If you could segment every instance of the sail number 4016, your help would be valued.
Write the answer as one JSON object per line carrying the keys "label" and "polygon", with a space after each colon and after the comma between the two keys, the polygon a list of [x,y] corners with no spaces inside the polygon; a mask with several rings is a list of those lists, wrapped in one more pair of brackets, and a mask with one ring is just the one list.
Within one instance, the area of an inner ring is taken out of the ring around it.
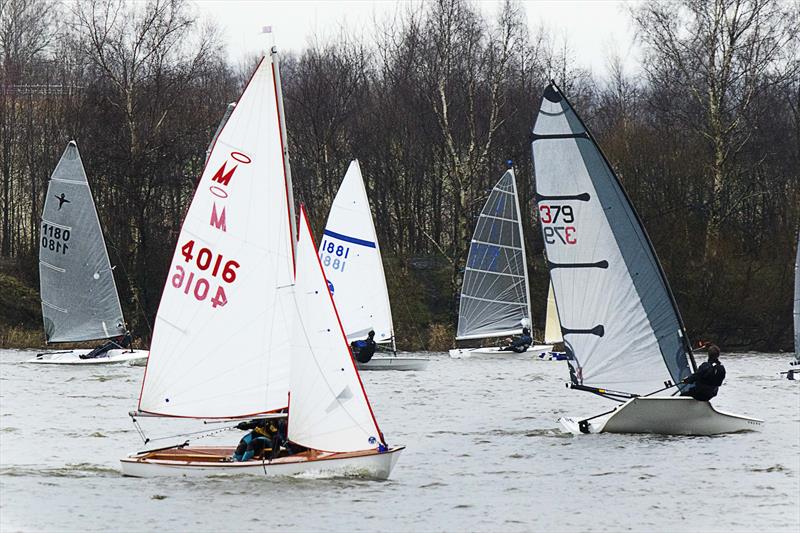
{"label": "sail number 4016", "polygon": [[567,245],[572,245],[577,244],[576,227],[573,225],[557,225],[559,221],[563,224],[572,224],[575,220],[574,213],[572,207],[568,205],[549,205],[543,204],[539,206],[540,221],[542,225],[545,241],[549,244],[555,244],[559,243]]}
{"label": "sail number 4016", "polygon": [[[227,260],[220,254],[216,254],[208,248],[201,248],[194,254],[195,240],[190,240],[180,248],[186,263],[192,263],[191,266],[195,266],[202,271],[210,271],[211,278],[220,278],[226,283],[231,284],[235,281],[240,264],[234,260]],[[172,285],[176,288],[183,289],[184,294],[192,295],[199,301],[205,301],[211,293],[213,281],[191,271],[187,272],[182,266],[176,264],[176,272],[171,279]],[[227,304],[227,299],[223,284],[215,286],[215,294],[209,299],[213,309]]]}

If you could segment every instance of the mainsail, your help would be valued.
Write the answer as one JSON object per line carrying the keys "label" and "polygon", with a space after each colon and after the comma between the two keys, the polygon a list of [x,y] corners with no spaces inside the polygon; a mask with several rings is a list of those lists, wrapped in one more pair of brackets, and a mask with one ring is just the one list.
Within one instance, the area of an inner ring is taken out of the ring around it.
{"label": "mainsail", "polygon": [[524,242],[514,172],[509,168],[492,190],[480,214],[471,243],[463,279],[456,340],[460,340],[504,336],[517,333],[521,330],[523,323],[530,324],[530,311],[528,281]]}
{"label": "mainsail", "polygon": [[373,449],[383,441],[347,343],[332,296],[328,290],[322,264],[316,255],[313,237],[304,211],[301,207],[299,238],[297,249],[297,274],[294,292],[297,312],[293,341],[288,436],[291,441],[316,450],[342,452]]}
{"label": "mainsail", "polygon": [[545,327],[544,340],[545,344],[553,344],[563,342],[563,337],[561,333],[561,326],[559,320],[557,308],[552,283],[549,284],[548,292]]}
{"label": "mainsail", "polygon": [[139,403],[139,411],[168,416],[207,418],[243,417],[287,407],[291,348],[289,339],[293,309],[294,255],[289,200],[290,185],[285,174],[276,80],[272,55],[261,61],[213,146],[180,234],[157,315],[153,339]]}
{"label": "mainsail", "polygon": [[91,192],[76,143],[71,140],[50,178],[42,218],[39,258],[40,285],[43,321],[47,342],[71,342],[114,337],[125,333],[125,325],[111,266]]}
{"label": "mainsail", "polygon": [[796,254],[795,273],[794,300],[794,330],[795,352],[795,357],[798,362],[800,362],[800,234],[799,234]]}
{"label": "mainsail", "polygon": [[334,298],[349,341],[364,338],[370,330],[375,330],[375,342],[389,342],[393,336],[393,326],[389,298],[379,246],[358,160],[353,160],[350,165],[332,205],[319,249],[319,256],[325,270],[329,288]]}
{"label": "mainsail", "polygon": [[673,297],[648,237],[622,186],[594,140],[567,100],[553,84],[545,90],[533,132],[532,146],[539,217],[545,242],[548,264],[558,306],[566,348],[573,356],[573,381],[575,385],[620,391],[632,394],[646,394],[678,382],[691,373],[687,357],[691,357],[691,350]]}

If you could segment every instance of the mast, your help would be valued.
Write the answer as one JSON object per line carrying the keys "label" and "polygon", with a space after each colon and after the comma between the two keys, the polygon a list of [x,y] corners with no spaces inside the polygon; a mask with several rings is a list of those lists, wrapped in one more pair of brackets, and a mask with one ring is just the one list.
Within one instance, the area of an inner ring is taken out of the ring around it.
{"label": "mast", "polygon": [[511,160],[508,163],[514,193],[514,197],[518,219],[518,227],[522,257],[522,262],[525,284],[525,291],[527,306],[527,314],[528,326],[533,332],[532,315],[530,301],[529,276],[528,277],[527,259],[524,236],[522,219],[517,186],[516,179]]}
{"label": "mast", "polygon": [[226,110],[218,126],[206,151],[206,155],[205,162],[207,163],[213,148],[219,135],[230,117],[236,105],[236,102],[232,102],[227,105]]}
{"label": "mast", "polygon": [[288,140],[285,119],[284,103],[282,95],[282,86],[280,74],[280,65],[279,54],[275,45],[273,45],[270,52],[274,71],[275,89],[277,94],[278,110],[281,134],[284,170],[288,200],[291,225],[291,234],[293,249],[296,249],[297,241],[297,218],[295,212],[295,205],[293,195],[293,189],[288,147]]}

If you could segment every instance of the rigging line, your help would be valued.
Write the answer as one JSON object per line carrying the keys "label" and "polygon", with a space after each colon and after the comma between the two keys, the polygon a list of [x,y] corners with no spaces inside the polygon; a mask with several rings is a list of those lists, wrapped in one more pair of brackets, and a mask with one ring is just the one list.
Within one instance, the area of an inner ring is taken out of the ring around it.
{"label": "rigging line", "polygon": [[142,305],[137,292],[133,291],[134,285],[128,272],[124,265],[125,262],[121,260],[119,248],[115,243],[111,237],[107,237],[107,241],[110,242],[111,246],[114,250],[117,257],[120,261],[118,263],[127,280],[139,312],[145,323],[148,329],[150,337],[150,341],[152,341],[153,333],[152,326]]}

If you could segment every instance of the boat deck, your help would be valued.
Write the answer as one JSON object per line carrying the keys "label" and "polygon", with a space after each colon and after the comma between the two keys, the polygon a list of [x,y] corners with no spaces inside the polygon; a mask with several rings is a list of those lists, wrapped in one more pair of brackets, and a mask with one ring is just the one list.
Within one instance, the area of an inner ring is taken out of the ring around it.
{"label": "boat deck", "polygon": [[[129,460],[140,461],[175,461],[185,463],[231,463],[231,457],[235,451],[235,447],[225,446],[209,446],[205,447],[194,447],[176,448],[143,453],[130,457]],[[367,450],[355,452],[342,452],[336,453],[313,450],[306,450],[289,456],[283,452],[281,456],[272,459],[270,463],[290,463],[335,459],[351,458],[378,454],[377,450]],[[247,463],[262,463],[262,457],[260,456],[246,462]],[[263,452],[267,458],[272,449],[268,448]],[[245,464],[243,461],[236,464]]]}

